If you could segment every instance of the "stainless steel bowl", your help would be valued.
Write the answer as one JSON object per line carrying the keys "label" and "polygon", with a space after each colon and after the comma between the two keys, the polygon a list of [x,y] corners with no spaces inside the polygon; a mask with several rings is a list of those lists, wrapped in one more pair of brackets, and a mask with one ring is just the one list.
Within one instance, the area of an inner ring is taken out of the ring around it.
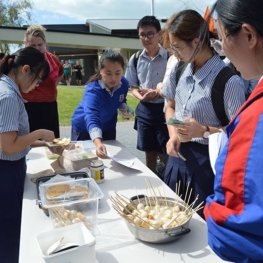
{"label": "stainless steel bowl", "polygon": [[[190,232],[191,230],[188,228],[191,218],[190,216],[189,219],[183,223],[183,224],[173,228],[165,229],[158,229],[158,230],[139,227],[133,224],[126,220],[125,221],[128,228],[133,235],[139,240],[151,243],[165,243],[173,241]],[[174,206],[176,201],[174,199],[170,198],[157,197],[158,203],[161,205],[166,205],[166,201],[168,205],[169,206]],[[137,206],[139,202],[145,205],[145,198],[139,198],[139,201],[137,197],[135,197],[137,198],[130,203],[134,206]],[[131,213],[132,212],[131,208],[127,205],[126,207],[127,208],[122,211],[126,214],[129,214],[128,209]],[[179,201],[179,205],[181,209],[186,208],[186,204],[182,201]],[[151,205],[155,205],[155,198],[150,198]]]}

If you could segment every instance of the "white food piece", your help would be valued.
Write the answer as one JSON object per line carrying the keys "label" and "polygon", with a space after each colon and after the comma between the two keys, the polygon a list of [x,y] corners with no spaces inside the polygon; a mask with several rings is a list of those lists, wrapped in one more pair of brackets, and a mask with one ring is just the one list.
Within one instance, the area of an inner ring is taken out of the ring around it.
{"label": "white food piece", "polygon": [[64,214],[63,214],[65,218],[69,218],[70,216],[70,212],[64,212]]}
{"label": "white food piece", "polygon": [[156,220],[160,220],[162,216],[161,214],[157,214],[155,215],[154,216],[155,221]]}
{"label": "white food piece", "polygon": [[144,209],[144,205],[140,203],[140,204],[137,205],[137,210],[139,210]]}
{"label": "white food piece", "polygon": [[147,212],[143,210],[141,213],[140,213],[142,218],[147,218],[148,214]]}
{"label": "white food piece", "polygon": [[134,224],[136,225],[140,225],[142,221],[140,218],[136,217],[134,220]]}
{"label": "white food piece", "polygon": [[182,211],[178,213],[177,221],[178,220],[182,221],[181,222],[181,223],[187,219],[188,217],[184,211]]}
{"label": "white food piece", "polygon": [[166,213],[164,217],[168,218],[166,219],[170,219],[174,216],[173,215],[172,213]]}
{"label": "white food piece", "polygon": [[129,214],[127,215],[128,219],[129,219],[133,221],[134,216],[131,214]]}
{"label": "white food piece", "polygon": [[163,213],[164,213],[166,209],[164,208],[166,207],[160,207],[160,212]]}
{"label": "white food piece", "polygon": [[151,221],[151,227],[152,225],[155,229],[159,229],[161,225],[161,223],[157,220],[153,220],[155,221]]}
{"label": "white food piece", "polygon": [[156,211],[154,210],[150,210],[149,215],[153,215],[152,216],[156,215]]}
{"label": "white food piece", "polygon": [[174,210],[173,208],[174,212],[180,212],[180,208],[179,205],[174,206]]}
{"label": "white food piece", "polygon": [[165,209],[165,214],[169,214],[173,212],[169,209],[167,209],[166,211]]}
{"label": "white food piece", "polygon": [[163,217],[160,219],[162,223],[162,225],[165,224],[171,220],[167,219],[169,218]]}
{"label": "white food piece", "polygon": [[138,215],[140,213],[136,210],[133,210],[132,213],[134,215]]}
{"label": "white food piece", "polygon": [[151,210],[149,206],[146,205],[144,209],[145,209],[145,211],[149,212]]}
{"label": "white food piece", "polygon": [[75,216],[77,215],[77,211],[76,210],[72,210],[71,213],[74,217]]}
{"label": "white food piece", "polygon": [[162,225],[163,230],[164,229],[168,229],[169,227],[168,228],[169,222],[168,222]]}

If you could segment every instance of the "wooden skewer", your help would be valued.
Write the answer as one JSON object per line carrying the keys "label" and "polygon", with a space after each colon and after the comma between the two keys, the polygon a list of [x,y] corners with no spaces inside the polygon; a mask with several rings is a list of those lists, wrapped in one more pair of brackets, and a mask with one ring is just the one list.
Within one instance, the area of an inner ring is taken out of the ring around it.
{"label": "wooden skewer", "polygon": [[[174,202],[174,207],[177,205],[180,206],[180,204],[179,204],[179,199],[181,199],[182,196],[181,194],[180,196],[176,195],[176,201]],[[176,202],[177,201],[177,202]]]}
{"label": "wooden skewer", "polygon": [[159,205],[157,197],[153,187],[151,183],[151,181],[149,181],[149,183],[154,194],[155,199],[156,201],[156,205]]}
{"label": "wooden skewer", "polygon": [[132,212],[126,208],[128,207],[126,206],[125,206],[118,200],[114,200],[114,199],[110,197],[110,199],[116,206],[121,207],[125,210],[128,214]]}
{"label": "wooden skewer", "polygon": [[167,225],[168,228],[170,226],[172,222],[176,221],[178,223],[176,220],[180,215],[179,213],[178,215],[171,219]]}
{"label": "wooden skewer", "polygon": [[[149,226],[154,228],[155,230],[156,228],[156,227],[148,222],[146,221],[138,215],[133,215],[132,213],[133,216],[138,218],[142,221],[149,225]],[[123,217],[127,216],[127,215],[123,213],[123,212],[118,206],[118,205],[116,206],[120,209],[118,210],[114,209],[117,211],[121,211],[120,212],[123,216]],[[110,197],[111,201],[113,201],[115,204],[115,200],[114,199]],[[124,210],[127,210],[124,206],[123,205]],[[129,213],[130,214],[131,214],[130,211],[128,211]]]}
{"label": "wooden skewer", "polygon": [[162,182],[162,186],[164,194],[166,205],[167,207],[168,205],[167,200],[164,187],[164,184]]}
{"label": "wooden skewer", "polygon": [[189,205],[187,210],[192,210],[193,207],[195,203],[198,199],[199,195],[197,195],[194,201]]}
{"label": "wooden skewer", "polygon": [[190,183],[191,182],[188,182],[186,191],[184,201],[185,204],[186,202],[186,200],[187,196]]}
{"label": "wooden skewer", "polygon": [[190,198],[192,193],[192,188],[191,188],[189,196],[186,204],[189,205]]}
{"label": "wooden skewer", "polygon": [[140,201],[137,190],[134,186],[136,192],[137,200],[138,198],[138,202],[140,205]]}
{"label": "wooden skewer", "polygon": [[149,199],[148,187],[147,189],[146,187],[146,193],[148,201],[150,208],[151,210],[152,208],[151,203]]}
{"label": "wooden skewer", "polygon": [[[178,195],[181,199],[182,195],[179,196],[180,192],[180,188],[181,180],[179,180],[178,191]],[[178,205],[179,203],[179,198],[178,200]]]}
{"label": "wooden skewer", "polygon": [[189,212],[189,216],[191,216],[196,212],[202,209],[203,208],[205,207],[203,206],[199,207],[197,208],[199,209],[194,209],[190,214]]}
{"label": "wooden skewer", "polygon": [[116,192],[116,196],[124,203],[132,209],[135,210],[138,208],[134,206],[133,206],[128,198],[125,198],[129,200],[129,202],[128,202],[118,194]]}
{"label": "wooden skewer", "polygon": [[155,181],[155,186],[157,189],[161,198],[162,198],[162,200],[164,203],[163,199],[164,200],[163,196],[162,196],[158,186],[156,182]]}
{"label": "wooden skewer", "polygon": [[146,206],[148,206],[147,199],[145,195],[144,197]]}
{"label": "wooden skewer", "polygon": [[[140,227],[140,225],[144,223],[148,226],[152,228],[159,229],[155,226],[141,218],[140,214],[132,214],[133,209],[138,212],[137,208],[133,202],[131,203],[130,199],[123,195],[116,192],[115,191],[116,197],[111,196],[110,199],[113,203],[112,205],[118,214],[128,221]],[[189,206],[190,197],[191,199],[192,189],[189,189],[190,184],[188,183],[184,200],[182,200],[182,195],[179,196],[180,191],[180,187],[181,181],[176,184],[176,195],[174,205],[175,207],[177,203],[181,208],[183,205],[183,213],[176,214],[166,225],[168,228],[174,221],[178,225],[183,224],[186,220],[190,219],[195,212],[203,208],[201,206],[203,202],[198,205],[194,210],[193,207],[198,198],[198,194],[193,202]],[[146,190],[147,196],[144,195],[145,205],[150,207],[152,210],[152,204],[160,205],[158,198],[156,194],[158,193],[163,202],[162,205],[168,206],[168,203],[163,186],[163,196],[160,190],[155,182],[155,187],[153,187],[154,181],[153,183],[150,181],[145,179],[147,185]],[[139,224],[134,223],[134,221],[137,217],[143,223]],[[136,187],[135,189],[138,201],[138,203],[142,203],[138,195]]]}
{"label": "wooden skewer", "polygon": [[148,196],[153,196],[153,194],[151,194],[151,189],[149,185],[149,183],[147,179],[145,179],[148,191],[149,191],[150,195]]}

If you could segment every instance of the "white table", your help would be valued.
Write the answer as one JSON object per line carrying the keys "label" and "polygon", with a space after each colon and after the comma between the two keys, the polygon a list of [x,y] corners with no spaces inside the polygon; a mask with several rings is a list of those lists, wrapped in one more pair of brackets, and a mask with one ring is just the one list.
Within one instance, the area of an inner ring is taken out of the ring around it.
{"label": "white table", "polygon": [[[96,248],[96,257],[100,263],[132,263],[137,262],[156,263],[187,262],[215,263],[223,261],[212,252],[207,243],[207,229],[206,224],[198,215],[194,215],[190,222],[190,233],[173,242],[164,244],[152,244],[139,241],[130,233],[124,221],[111,206],[110,196],[116,191],[128,197],[136,195],[135,187],[138,194],[146,194],[145,190],[146,186],[145,179],[150,179],[153,185],[157,184],[163,190],[162,181],[154,174],[141,162],[136,157],[135,161],[136,166],[142,170],[139,171],[127,168],[110,160],[104,160],[105,170],[105,182],[99,185],[104,193],[104,198],[100,201],[98,226],[102,235],[96,237],[97,241]],[[43,148],[32,149],[28,156],[28,172],[25,183],[22,218],[20,256],[20,263],[39,263],[44,262],[38,249],[35,237],[38,234],[52,229],[52,225],[51,221],[36,204],[37,195],[36,186],[30,180],[30,174],[49,168],[50,161],[46,158]],[[131,159],[135,158],[123,145],[116,141],[107,141],[105,144],[109,152],[117,158],[122,158]],[[171,189],[165,185],[164,187],[166,196],[173,197],[176,196]]]}

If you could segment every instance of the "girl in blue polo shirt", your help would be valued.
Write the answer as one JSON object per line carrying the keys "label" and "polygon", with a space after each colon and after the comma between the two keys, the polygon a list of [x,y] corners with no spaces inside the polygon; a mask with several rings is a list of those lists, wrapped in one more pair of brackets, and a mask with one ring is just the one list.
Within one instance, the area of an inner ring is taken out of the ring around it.
{"label": "girl in blue polo shirt", "polygon": [[42,129],[29,133],[28,117],[24,105],[24,100],[22,99],[21,92],[28,93],[38,85],[41,81],[45,80],[49,73],[49,65],[43,54],[33,47],[27,47],[19,50],[14,54],[5,56],[0,66],[0,172],[0,196],[2,212],[0,218],[0,256],[1,262],[18,263],[22,203],[25,175],[26,177],[26,165],[25,156],[29,151],[31,146],[40,146],[44,143],[36,140],[40,139],[46,141],[50,141],[54,139],[54,132]]}
{"label": "girl in blue polo shirt", "polygon": [[133,111],[126,103],[126,97],[128,92],[129,86],[127,79],[123,77],[124,69],[124,60],[121,54],[115,51],[107,50],[101,57],[99,63],[99,68],[96,74],[90,77],[89,81],[86,87],[82,102],[78,105],[72,117],[72,131],[71,140],[75,141],[78,140],[92,140],[96,147],[96,153],[99,157],[103,158],[107,157],[102,153],[106,153],[106,149],[102,142],[104,140],[116,140],[116,133],[117,113],[119,109],[122,113],[122,117],[127,118],[132,117],[129,112],[133,113]]}

